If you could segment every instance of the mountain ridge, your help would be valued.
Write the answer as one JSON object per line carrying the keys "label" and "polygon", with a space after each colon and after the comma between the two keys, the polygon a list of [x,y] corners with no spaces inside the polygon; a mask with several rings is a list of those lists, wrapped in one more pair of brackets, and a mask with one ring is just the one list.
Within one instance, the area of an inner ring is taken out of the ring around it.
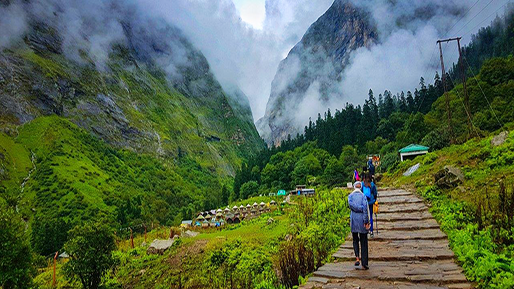
{"label": "mountain ridge", "polygon": [[[328,10],[311,25],[300,41],[290,51],[287,56],[280,64],[272,84],[271,91],[264,118],[258,121],[258,127],[262,136],[269,136],[266,140],[268,144],[278,145],[290,135],[293,137],[303,129],[304,124],[297,120],[297,116],[290,116],[296,112],[303,113],[315,104],[326,106],[331,99],[339,97],[340,93],[337,87],[340,83],[340,74],[348,63],[351,52],[361,47],[368,47],[374,44],[378,37],[375,27],[368,12],[346,0],[336,0]],[[303,114],[299,119],[306,119]],[[266,134],[267,126],[269,126],[269,130]]]}

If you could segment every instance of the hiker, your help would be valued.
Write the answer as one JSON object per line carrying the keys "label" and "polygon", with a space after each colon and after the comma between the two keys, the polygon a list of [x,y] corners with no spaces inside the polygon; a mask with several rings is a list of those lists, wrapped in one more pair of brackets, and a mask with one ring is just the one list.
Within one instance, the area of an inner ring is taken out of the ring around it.
{"label": "hiker", "polygon": [[360,181],[359,173],[357,169],[354,170],[353,178],[353,182],[358,181]]}
{"label": "hiker", "polygon": [[373,163],[373,160],[371,159],[369,159],[367,164],[368,170],[371,175],[372,180],[374,180],[375,171],[375,167]]}
{"label": "hiker", "polygon": [[366,196],[370,214],[370,227],[369,234],[370,232],[370,237],[374,237],[373,228],[373,206],[376,201],[378,196],[377,189],[373,181],[372,182],[372,177],[371,173],[367,172],[369,173],[364,174],[362,178],[363,179],[362,186],[362,190],[364,195]]}
{"label": "hiker", "polygon": [[[368,242],[367,235],[370,227],[369,220],[369,209],[367,199],[361,190],[362,188],[362,182],[354,182],[354,190],[348,197],[348,201],[351,212],[350,213],[350,223],[353,241],[353,246],[356,258],[355,266],[362,265],[362,268],[366,270],[369,269],[368,264]],[[359,244],[361,249],[359,252]]]}

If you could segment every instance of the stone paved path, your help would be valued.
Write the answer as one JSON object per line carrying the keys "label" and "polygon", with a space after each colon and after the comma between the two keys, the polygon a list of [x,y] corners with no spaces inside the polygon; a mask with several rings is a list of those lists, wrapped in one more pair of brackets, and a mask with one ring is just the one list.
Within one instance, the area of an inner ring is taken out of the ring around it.
{"label": "stone paved path", "polygon": [[369,241],[369,262],[370,270],[358,270],[354,265],[355,259],[350,235],[347,240],[334,255],[335,261],[321,267],[309,278],[308,282],[300,287],[304,289],[311,288],[335,289],[354,288],[404,289],[409,288],[432,289],[441,288],[474,288],[467,281],[461,269],[454,261],[454,253],[449,249],[447,237],[439,228],[438,224],[428,211],[427,207],[420,198],[404,190],[379,191],[380,212],[378,216],[378,235],[375,227],[375,237]]}

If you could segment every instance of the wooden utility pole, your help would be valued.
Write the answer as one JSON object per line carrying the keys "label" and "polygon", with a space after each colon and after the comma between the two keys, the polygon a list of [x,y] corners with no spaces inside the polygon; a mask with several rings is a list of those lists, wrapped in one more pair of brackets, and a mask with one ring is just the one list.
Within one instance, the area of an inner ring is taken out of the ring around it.
{"label": "wooden utility pole", "polygon": [[449,104],[449,98],[447,94],[446,77],[443,58],[441,43],[445,42],[445,43],[453,41],[457,41],[458,47],[460,67],[462,78],[464,98],[465,114],[466,112],[469,134],[471,135],[472,131],[471,114],[469,103],[469,97],[467,91],[466,78],[463,61],[462,53],[460,43],[461,37],[455,37],[457,38],[452,38],[440,40],[436,41],[439,45],[441,63],[442,71],[442,78],[445,96],[446,102],[446,107],[448,114],[449,130],[451,134],[451,139],[453,143],[453,129],[451,123],[452,120],[450,107]]}
{"label": "wooden utility pole", "polygon": [[450,134],[450,140],[452,144],[454,141],[454,137],[452,123],[452,116],[450,108],[449,99],[448,92],[447,94],[446,78],[446,74],[444,65],[442,49],[441,44],[442,40],[438,40],[437,43],[439,44],[440,56],[441,65],[442,71],[442,82],[444,91],[446,106],[448,121],[448,127]]}

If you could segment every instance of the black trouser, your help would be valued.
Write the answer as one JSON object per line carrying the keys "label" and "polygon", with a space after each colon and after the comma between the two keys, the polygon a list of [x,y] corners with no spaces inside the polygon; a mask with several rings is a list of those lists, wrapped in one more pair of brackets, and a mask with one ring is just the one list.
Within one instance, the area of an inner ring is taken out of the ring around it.
{"label": "black trouser", "polygon": [[[355,256],[357,257],[361,256],[361,264],[364,266],[368,266],[368,242],[367,233],[358,233],[352,232],[353,242],[353,249],[354,247]],[[360,242],[361,252],[359,256],[359,242]]]}

